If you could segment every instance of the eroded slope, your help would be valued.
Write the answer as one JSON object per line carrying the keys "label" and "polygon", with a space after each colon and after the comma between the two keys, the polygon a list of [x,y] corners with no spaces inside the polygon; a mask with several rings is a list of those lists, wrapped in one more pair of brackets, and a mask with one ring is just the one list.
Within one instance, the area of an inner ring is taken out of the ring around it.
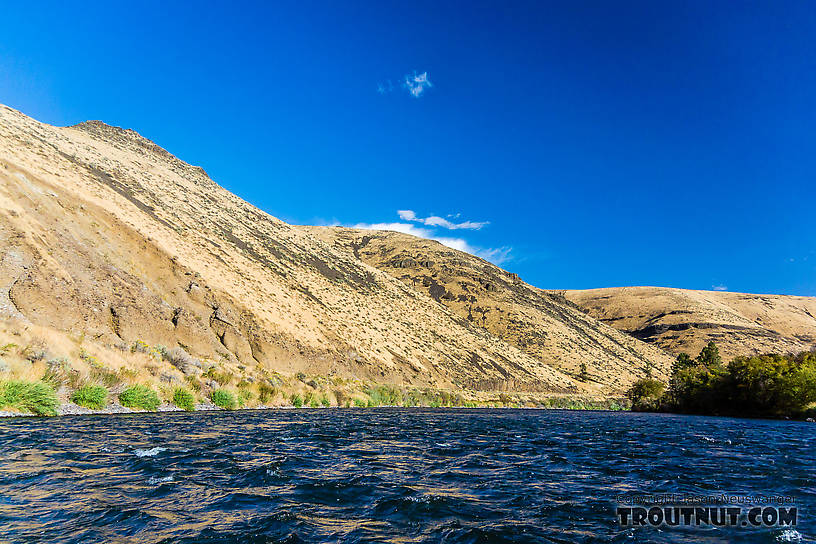
{"label": "eroded slope", "polygon": [[585,363],[589,380],[614,389],[620,389],[650,371],[657,377],[666,375],[672,359],[663,351],[622,333],[585,314],[559,294],[530,286],[515,275],[472,255],[448,248],[437,242],[395,232],[359,230],[340,227],[299,227],[305,231],[321,238],[336,249],[389,274],[423,295],[427,295],[474,326],[484,330],[542,362],[578,379],[581,365]]}
{"label": "eroded slope", "polygon": [[632,335],[659,346],[673,353],[685,352],[695,355],[709,341],[716,341],[725,357],[771,352],[786,353],[810,350],[816,348],[816,298],[778,295],[763,295],[710,291],[699,291],[653,287],[625,287],[564,292],[565,296],[598,319]]}

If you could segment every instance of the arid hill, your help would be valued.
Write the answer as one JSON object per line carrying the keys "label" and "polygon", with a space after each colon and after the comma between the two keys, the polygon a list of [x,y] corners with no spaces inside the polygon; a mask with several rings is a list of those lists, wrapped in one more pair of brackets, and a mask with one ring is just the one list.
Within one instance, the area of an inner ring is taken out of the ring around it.
{"label": "arid hill", "polygon": [[686,352],[695,356],[708,341],[715,341],[726,357],[774,352],[781,353],[799,352],[816,348],[816,297],[765,295],[712,291],[699,291],[653,287],[623,287],[564,292],[565,296],[596,318],[636,337],[659,346],[672,353]]}
{"label": "arid hill", "polygon": [[[272,373],[322,375],[374,382],[481,391],[528,391],[575,394],[618,392],[651,361],[659,372],[665,370],[668,358],[657,349],[630,339],[582,314],[560,300],[535,290],[486,263],[468,272],[468,281],[492,295],[474,294],[470,319],[445,297],[456,288],[449,283],[423,291],[363,262],[345,247],[335,246],[264,213],[213,182],[202,169],[183,162],[135,132],[93,121],[63,128],[42,124],[6,106],[0,108],[0,346],[25,345],[16,349],[27,358],[10,371],[24,373],[24,365],[56,356],[76,365],[112,365],[117,372],[140,372],[140,363],[155,378],[174,384],[204,370],[234,374],[241,384],[252,383]],[[193,362],[146,359],[144,345],[185,349]],[[585,383],[574,378],[579,363],[586,362],[592,381]],[[500,295],[514,302],[501,310],[490,299]],[[447,251],[446,257],[465,262],[472,257]],[[509,312],[506,321],[493,318],[503,311]]]}
{"label": "arid hill", "polygon": [[585,363],[588,379],[612,389],[620,389],[651,371],[655,377],[666,375],[672,359],[665,353],[595,320],[566,300],[562,294],[535,288],[515,275],[472,255],[446,247],[438,242],[395,232],[361,230],[339,227],[298,227],[323,240],[337,250],[387,273],[423,295],[433,299],[476,328],[481,329],[568,375],[579,378],[581,365]]}

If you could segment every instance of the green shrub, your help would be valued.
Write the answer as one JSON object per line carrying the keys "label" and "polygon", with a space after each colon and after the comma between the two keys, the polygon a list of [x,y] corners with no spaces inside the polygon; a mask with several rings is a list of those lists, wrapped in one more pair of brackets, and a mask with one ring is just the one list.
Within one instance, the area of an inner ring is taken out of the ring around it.
{"label": "green shrub", "polygon": [[8,382],[0,382],[0,407],[11,407],[30,412],[42,416],[55,416],[58,403],[53,387],[43,382],[6,381]]}
{"label": "green shrub", "polygon": [[71,395],[70,400],[76,404],[91,409],[100,410],[107,405],[108,395],[108,389],[101,385],[90,385],[85,385],[78,389]]}
{"label": "green shrub", "polygon": [[180,387],[174,390],[173,397],[173,403],[178,407],[188,411],[193,411],[195,408],[195,396],[189,391]]}
{"label": "green shrub", "polygon": [[360,408],[364,408],[368,406],[367,402],[363,400],[358,398],[354,398],[353,400],[354,406]]}
{"label": "green shrub", "polygon": [[303,405],[303,400],[300,395],[294,394],[291,398],[291,402],[293,406],[297,408],[301,408]]}
{"label": "green shrub", "polygon": [[237,405],[237,401],[234,395],[230,391],[223,389],[219,389],[212,392],[211,397],[212,403],[221,408],[228,410],[234,410]]}
{"label": "green shrub", "polygon": [[648,411],[655,410],[659,407],[659,403],[665,389],[665,385],[660,381],[648,378],[644,378],[635,382],[628,391],[626,396],[632,401],[632,410],[637,411]]}
{"label": "green shrub", "polygon": [[330,401],[326,395],[324,394],[325,395],[321,395],[320,400],[321,405],[325,407],[330,407]]}
{"label": "green shrub", "polygon": [[119,401],[121,405],[127,407],[152,411],[156,410],[160,403],[159,397],[155,391],[148,387],[143,385],[134,385],[124,390],[119,396]]}

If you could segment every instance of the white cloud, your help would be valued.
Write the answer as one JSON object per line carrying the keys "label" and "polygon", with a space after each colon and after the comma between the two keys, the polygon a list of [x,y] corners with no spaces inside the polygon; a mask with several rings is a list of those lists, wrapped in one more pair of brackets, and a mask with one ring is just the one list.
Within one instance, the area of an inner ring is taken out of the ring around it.
{"label": "white cloud", "polygon": [[413,97],[418,98],[424,93],[426,89],[433,87],[433,85],[429,79],[426,71],[418,75],[415,71],[412,75],[406,75],[404,78],[404,86]]}
{"label": "white cloud", "polygon": [[352,226],[353,228],[371,230],[385,230],[398,232],[436,241],[447,247],[474,255],[494,264],[499,265],[511,259],[511,247],[491,248],[481,248],[473,246],[461,238],[437,236],[433,230],[417,226],[411,223],[392,222],[390,223],[359,223]]}
{"label": "white cloud", "polygon": [[[415,98],[419,98],[429,89],[433,87],[427,72],[417,73],[415,70],[412,74],[404,75],[401,87],[409,92],[409,94]],[[377,93],[381,95],[391,94],[397,88],[391,80],[384,82],[377,82]]]}
{"label": "white cloud", "polygon": [[729,288],[725,285],[713,285],[712,288],[713,290],[718,291],[727,291],[728,289]]}
{"label": "white cloud", "polygon": [[490,248],[478,250],[476,251],[475,255],[485,260],[494,264],[499,265],[512,259],[511,252],[512,248],[508,246],[504,246],[500,248]]}
{"label": "white cloud", "polygon": [[[478,230],[490,223],[486,221],[476,222],[478,221],[466,221],[459,223],[455,223],[441,217],[432,215],[426,218],[419,218],[413,210],[398,210],[397,212],[400,218],[407,221],[412,221],[424,224],[428,226],[439,227],[451,230],[467,229],[468,230]],[[449,214],[448,217],[460,217],[458,213],[454,215]]]}

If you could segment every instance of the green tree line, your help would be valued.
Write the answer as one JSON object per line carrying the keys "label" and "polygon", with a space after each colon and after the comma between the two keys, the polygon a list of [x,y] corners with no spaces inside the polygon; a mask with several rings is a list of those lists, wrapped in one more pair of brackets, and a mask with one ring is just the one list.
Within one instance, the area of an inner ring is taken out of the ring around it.
{"label": "green tree line", "polygon": [[764,417],[813,417],[816,413],[816,351],[790,355],[773,354],[737,357],[724,365],[715,342],[709,342],[695,359],[683,352],[676,358],[668,384],[647,377],[636,382],[628,393],[634,411],[660,411],[695,414]]}

